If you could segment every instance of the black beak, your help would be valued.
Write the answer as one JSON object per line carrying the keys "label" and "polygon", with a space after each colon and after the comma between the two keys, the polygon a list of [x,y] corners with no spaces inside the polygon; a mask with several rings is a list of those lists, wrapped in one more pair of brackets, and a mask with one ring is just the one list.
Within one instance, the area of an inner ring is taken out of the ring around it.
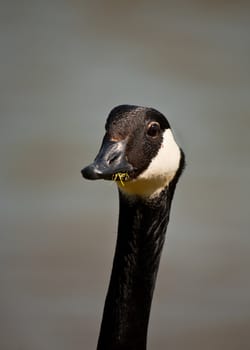
{"label": "black beak", "polygon": [[93,163],[86,167],[81,170],[82,175],[84,178],[93,180],[96,179],[101,179],[112,180],[114,175],[115,174],[120,172],[124,173],[128,173],[133,170],[133,166],[126,160],[125,153],[126,146],[127,140],[117,141],[111,141],[104,137],[102,145],[100,150]]}

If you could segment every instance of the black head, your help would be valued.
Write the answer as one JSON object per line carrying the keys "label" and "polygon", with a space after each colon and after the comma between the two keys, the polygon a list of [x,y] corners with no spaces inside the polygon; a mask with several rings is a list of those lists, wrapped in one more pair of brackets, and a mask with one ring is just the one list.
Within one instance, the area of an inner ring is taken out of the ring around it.
{"label": "black head", "polygon": [[[127,105],[121,105],[113,109],[108,116],[105,127],[106,131],[100,150],[93,163],[83,169],[81,174],[88,179],[95,179],[120,180],[124,188],[132,185],[137,184],[136,180],[151,181],[155,182],[161,180],[171,177],[176,173],[179,167],[181,154],[180,150],[174,139],[168,122],[164,115],[152,108]],[[124,174],[123,180],[119,174]]]}

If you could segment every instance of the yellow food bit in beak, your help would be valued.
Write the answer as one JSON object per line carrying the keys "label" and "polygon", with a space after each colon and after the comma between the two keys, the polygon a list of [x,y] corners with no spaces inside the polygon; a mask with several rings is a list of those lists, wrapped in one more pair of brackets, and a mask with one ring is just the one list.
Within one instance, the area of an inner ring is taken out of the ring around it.
{"label": "yellow food bit in beak", "polygon": [[128,173],[127,172],[123,173],[122,172],[118,172],[118,173],[113,174],[112,179],[113,181],[120,182],[122,186],[125,186],[124,182],[128,181],[130,178]]}

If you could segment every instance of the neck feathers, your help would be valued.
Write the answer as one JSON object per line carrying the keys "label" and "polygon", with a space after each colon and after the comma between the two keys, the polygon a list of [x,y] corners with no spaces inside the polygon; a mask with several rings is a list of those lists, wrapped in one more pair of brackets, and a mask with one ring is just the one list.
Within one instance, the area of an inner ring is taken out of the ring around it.
{"label": "neck feathers", "polygon": [[134,350],[145,350],[146,346],[147,330],[151,304],[162,249],[165,237],[165,233],[168,222],[172,195],[167,187],[160,195],[160,196],[149,201],[144,200],[140,197],[129,198],[120,191],[120,210],[117,243],[110,283],[106,299],[98,346],[97,350],[123,350],[127,349]]}

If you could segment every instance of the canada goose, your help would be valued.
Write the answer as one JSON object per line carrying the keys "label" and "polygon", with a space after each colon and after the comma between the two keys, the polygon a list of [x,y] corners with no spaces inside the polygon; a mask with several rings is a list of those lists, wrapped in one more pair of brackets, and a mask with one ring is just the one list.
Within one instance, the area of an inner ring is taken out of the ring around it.
{"label": "canada goose", "polygon": [[171,204],[176,185],[184,167],[184,153],[176,143],[167,119],[156,109],[129,105],[121,105],[113,109],[108,116],[105,128],[106,132],[100,150],[93,163],[81,170],[84,179],[98,179],[115,180],[118,186],[120,207],[119,212],[118,235],[110,282],[106,298],[98,343],[97,350],[146,350],[147,331],[152,298],[162,249],[169,217]]}

